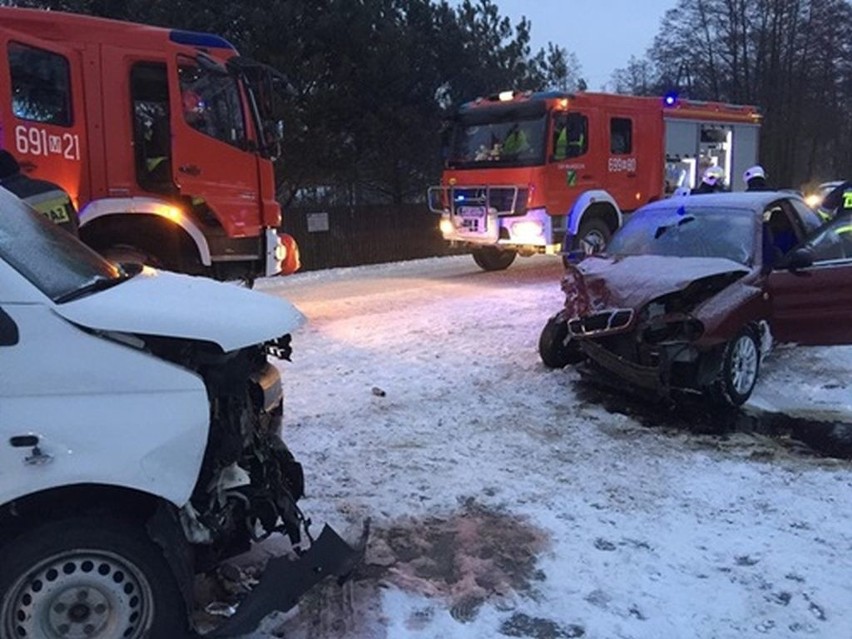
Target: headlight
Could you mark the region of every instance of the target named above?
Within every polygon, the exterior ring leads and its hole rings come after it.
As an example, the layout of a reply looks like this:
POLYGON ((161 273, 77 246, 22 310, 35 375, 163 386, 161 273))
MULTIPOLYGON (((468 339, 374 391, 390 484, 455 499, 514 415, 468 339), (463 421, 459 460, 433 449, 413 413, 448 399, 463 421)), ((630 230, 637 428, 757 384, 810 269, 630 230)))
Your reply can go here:
POLYGON ((806 204, 811 208, 816 208, 820 204, 821 200, 820 194, 813 193, 806 196, 805 199, 806 204))
POLYGON ((528 221, 515 222, 511 227, 511 231, 512 239, 519 242, 527 242, 531 243, 541 241, 543 237, 543 226, 539 221, 528 221))

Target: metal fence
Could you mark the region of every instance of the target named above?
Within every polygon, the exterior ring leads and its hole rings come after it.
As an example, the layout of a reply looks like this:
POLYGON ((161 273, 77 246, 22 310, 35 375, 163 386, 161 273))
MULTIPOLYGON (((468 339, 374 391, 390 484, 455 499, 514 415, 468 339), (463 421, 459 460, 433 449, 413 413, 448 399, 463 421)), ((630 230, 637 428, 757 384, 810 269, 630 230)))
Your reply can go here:
POLYGON ((294 236, 299 245, 303 271, 405 260, 462 253, 466 250, 451 248, 438 231, 439 216, 429 212, 425 205, 374 205, 359 207, 317 207, 284 209, 282 230, 294 236))

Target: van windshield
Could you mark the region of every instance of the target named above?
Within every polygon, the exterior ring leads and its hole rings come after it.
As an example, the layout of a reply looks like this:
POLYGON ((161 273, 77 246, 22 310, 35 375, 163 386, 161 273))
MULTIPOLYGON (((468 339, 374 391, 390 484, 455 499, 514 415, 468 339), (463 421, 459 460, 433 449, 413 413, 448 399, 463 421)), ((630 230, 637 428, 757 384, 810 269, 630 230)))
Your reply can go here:
POLYGON ((76 292, 91 291, 119 283, 127 278, 121 269, 106 260, 65 231, 36 212, 8 191, 0 187, 0 259, 5 261, 47 296, 57 303, 74 298, 76 292))

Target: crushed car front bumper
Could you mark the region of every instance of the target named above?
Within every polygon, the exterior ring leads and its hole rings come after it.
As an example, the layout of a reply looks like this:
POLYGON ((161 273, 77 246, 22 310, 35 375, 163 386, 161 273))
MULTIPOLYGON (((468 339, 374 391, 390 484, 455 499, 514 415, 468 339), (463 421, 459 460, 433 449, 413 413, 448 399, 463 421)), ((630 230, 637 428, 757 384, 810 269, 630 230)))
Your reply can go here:
POLYGON ((594 363, 611 373, 638 387, 656 391, 664 391, 668 385, 664 382, 665 372, 660 367, 644 366, 635 363, 610 351, 593 340, 583 339, 577 341, 584 354, 594 363))
POLYGON ((710 386, 718 376, 722 361, 723 348, 717 347, 699 349, 694 343, 684 342, 674 342, 657 345, 653 353, 653 364, 640 364, 614 352, 593 339, 577 339, 578 345, 587 358, 597 367, 638 388, 652 391, 662 396, 669 396, 672 391, 700 392, 710 386))

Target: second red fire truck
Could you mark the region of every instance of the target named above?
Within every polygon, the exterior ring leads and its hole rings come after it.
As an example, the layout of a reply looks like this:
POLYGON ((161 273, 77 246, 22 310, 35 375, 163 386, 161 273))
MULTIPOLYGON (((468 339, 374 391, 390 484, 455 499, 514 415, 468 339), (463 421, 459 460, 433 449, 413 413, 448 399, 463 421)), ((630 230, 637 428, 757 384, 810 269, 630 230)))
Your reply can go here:
POLYGON ((440 186, 428 189, 429 208, 441 215, 440 228, 446 241, 471 247, 474 260, 484 270, 507 269, 516 256, 577 250, 589 252, 603 248, 622 221, 622 214, 695 184, 709 165, 722 167, 733 190, 744 188, 735 177, 757 161, 760 115, 755 107, 683 100, 673 95, 659 98, 626 96, 600 93, 508 92, 465 103, 455 116, 447 159, 440 186))

